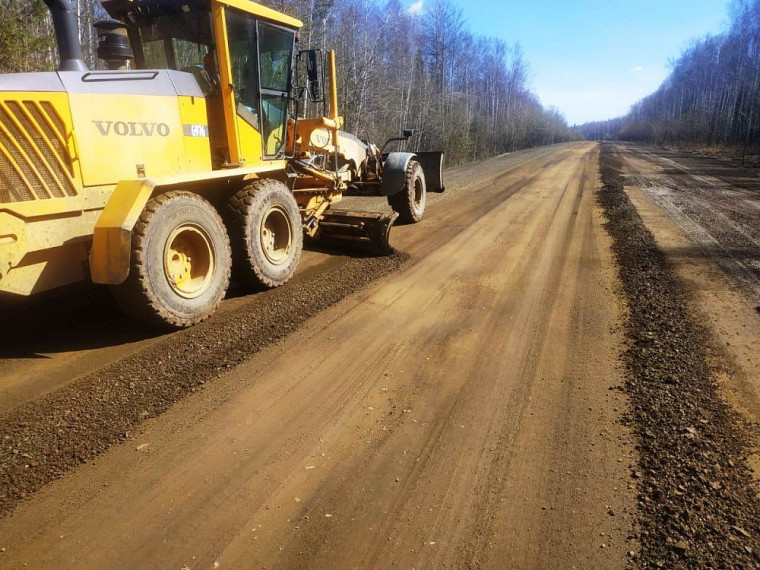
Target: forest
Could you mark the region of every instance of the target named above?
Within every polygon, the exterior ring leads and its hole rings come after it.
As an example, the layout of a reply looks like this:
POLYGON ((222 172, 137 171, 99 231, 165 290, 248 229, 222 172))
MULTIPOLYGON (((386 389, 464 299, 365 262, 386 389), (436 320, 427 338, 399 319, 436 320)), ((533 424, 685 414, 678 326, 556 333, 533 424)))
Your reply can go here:
POLYGON ((589 139, 619 138, 617 139, 657 144, 695 146, 699 145, 750 148, 760 147, 760 0, 737 0, 730 7, 730 24, 726 32, 696 40, 672 64, 672 71, 657 91, 636 103, 626 116, 612 120, 585 124, 579 130, 589 139))
MULTIPOLYGON (((317 47, 337 50, 340 112, 345 118, 345 130, 372 141, 382 141, 408 128, 415 131, 408 148, 445 150, 447 165, 459 164, 521 149, 582 138, 569 128, 562 114, 555 109, 545 109, 530 88, 530 69, 518 45, 472 33, 458 8, 447 0, 430 0, 419 10, 406 9, 399 0, 389 0, 385 5, 367 0, 284 0, 260 2, 304 21, 299 48, 317 47)), ((57 55, 51 25, 43 0, 0 0, 0 73, 55 69, 57 55)), ((107 18, 97 0, 75 0, 85 60, 92 69, 98 68, 93 22, 107 18)))

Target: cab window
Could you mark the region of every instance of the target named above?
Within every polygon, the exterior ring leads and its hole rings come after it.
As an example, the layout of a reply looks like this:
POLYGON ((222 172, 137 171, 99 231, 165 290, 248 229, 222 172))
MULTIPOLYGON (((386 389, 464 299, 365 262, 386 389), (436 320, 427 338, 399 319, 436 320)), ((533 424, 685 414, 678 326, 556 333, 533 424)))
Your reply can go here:
POLYGON ((288 91, 293 48, 293 33, 261 22, 259 28, 260 37, 259 44, 260 54, 259 58, 260 64, 262 88, 284 92, 288 91))
POLYGON ((256 21, 251 16, 232 10, 226 10, 227 26, 231 69, 235 100, 239 107, 239 114, 256 129, 260 129, 258 116, 259 112, 259 95, 256 32, 256 21))
POLYGON ((291 78, 291 72, 295 32, 261 22, 258 26, 259 36, 259 65, 260 69, 264 146, 264 155, 273 156, 280 153, 285 141, 285 133, 289 102, 288 98, 291 78))
POLYGON ((197 12, 192 13, 158 16, 138 20, 132 28, 133 44, 137 46, 136 55, 138 67, 145 69, 170 69, 191 71, 187 68, 195 67, 202 68, 204 56, 208 53, 212 42, 210 19, 208 14, 197 12))

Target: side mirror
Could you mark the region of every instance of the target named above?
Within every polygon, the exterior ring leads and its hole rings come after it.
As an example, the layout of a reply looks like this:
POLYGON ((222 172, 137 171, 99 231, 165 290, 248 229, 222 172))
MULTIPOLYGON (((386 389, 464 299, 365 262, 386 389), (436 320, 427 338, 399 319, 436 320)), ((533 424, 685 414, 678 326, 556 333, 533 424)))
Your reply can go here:
POLYGON ((404 139, 408 139, 413 136, 414 132, 413 130, 409 129, 404 129, 402 135, 404 139))
POLYGON ((321 50, 313 49, 305 51, 299 53, 299 56, 305 55, 306 61, 307 84, 306 88, 310 101, 317 103, 325 102, 324 83, 325 76, 324 57, 321 50))

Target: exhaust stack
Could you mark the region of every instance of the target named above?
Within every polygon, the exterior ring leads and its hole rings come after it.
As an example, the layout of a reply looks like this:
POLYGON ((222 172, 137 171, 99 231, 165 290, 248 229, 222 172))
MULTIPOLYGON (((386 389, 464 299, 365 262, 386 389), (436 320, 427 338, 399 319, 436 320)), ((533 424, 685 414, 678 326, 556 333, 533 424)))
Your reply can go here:
POLYGON ((77 18, 70 0, 43 0, 51 12, 60 59, 59 71, 89 71, 84 61, 79 36, 77 18))

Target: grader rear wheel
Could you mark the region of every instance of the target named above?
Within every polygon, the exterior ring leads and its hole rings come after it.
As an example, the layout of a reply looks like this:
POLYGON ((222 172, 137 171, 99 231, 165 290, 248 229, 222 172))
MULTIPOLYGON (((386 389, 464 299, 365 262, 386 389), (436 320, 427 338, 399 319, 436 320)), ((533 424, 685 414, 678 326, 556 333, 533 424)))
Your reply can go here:
POLYGON ((176 191, 157 196, 148 203, 133 231, 132 248, 129 276, 123 284, 112 287, 113 295, 126 313, 150 325, 177 328, 191 326, 209 317, 214 312, 224 296, 229 283, 231 263, 229 241, 223 222, 213 206, 201 197, 189 192, 176 191))
POLYGON ((417 223, 422 219, 425 210, 427 193, 425 179, 423 170, 421 166, 417 161, 411 160, 407 166, 404 189, 399 193, 389 196, 387 200, 392 209, 399 214, 398 222, 405 224, 417 223))
POLYGON ((164 271, 171 287, 179 295, 185 298, 190 299, 197 297, 207 291, 212 279, 215 260, 214 248, 206 231, 201 227, 195 224, 182 224, 175 229, 169 237, 166 244, 164 254, 164 271))
POLYGON ((285 184, 273 179, 260 179, 252 182, 235 194, 229 201, 230 227, 235 274, 252 289, 265 289, 277 287, 287 282, 294 274, 301 256, 303 241, 300 212, 294 197, 285 184))

